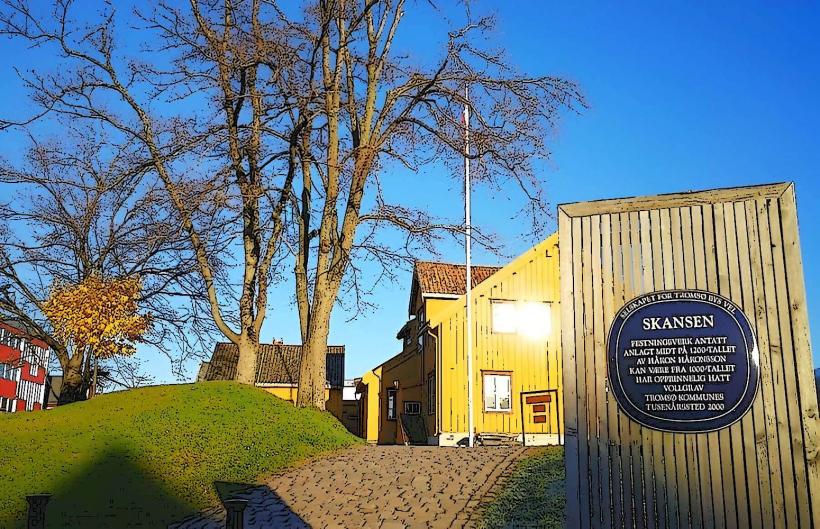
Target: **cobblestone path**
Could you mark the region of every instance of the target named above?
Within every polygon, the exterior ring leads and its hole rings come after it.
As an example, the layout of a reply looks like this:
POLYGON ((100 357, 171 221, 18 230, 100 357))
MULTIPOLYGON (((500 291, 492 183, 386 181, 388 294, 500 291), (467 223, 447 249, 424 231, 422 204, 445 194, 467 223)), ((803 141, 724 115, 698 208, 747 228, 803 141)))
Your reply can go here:
MULTIPOLYGON (((472 449, 458 448, 390 446, 367 446, 346 450, 331 456, 312 460, 303 465, 274 476, 235 497, 249 499, 245 515, 246 529, 277 528, 289 529, 360 528, 388 529, 459 528, 472 526, 471 514, 501 475, 526 453, 526 449, 518 447, 479 447, 472 449)), ((224 527, 225 512, 214 510, 170 526, 175 529, 220 529, 224 527)))

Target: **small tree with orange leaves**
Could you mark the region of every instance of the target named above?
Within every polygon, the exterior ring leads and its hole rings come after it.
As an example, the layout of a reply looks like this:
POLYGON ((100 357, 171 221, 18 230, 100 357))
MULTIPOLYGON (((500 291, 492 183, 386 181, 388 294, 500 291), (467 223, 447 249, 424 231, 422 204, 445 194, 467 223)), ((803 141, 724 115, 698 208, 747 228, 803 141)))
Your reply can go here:
POLYGON ((55 285, 43 308, 45 314, 51 323, 54 336, 65 343, 70 351, 69 366, 64 375, 64 385, 81 388, 83 394, 90 386, 94 391, 97 382, 90 384, 90 363, 110 358, 116 355, 133 355, 136 350, 135 346, 149 328, 149 316, 138 314, 141 284, 138 277, 106 279, 91 275, 76 285, 55 285))

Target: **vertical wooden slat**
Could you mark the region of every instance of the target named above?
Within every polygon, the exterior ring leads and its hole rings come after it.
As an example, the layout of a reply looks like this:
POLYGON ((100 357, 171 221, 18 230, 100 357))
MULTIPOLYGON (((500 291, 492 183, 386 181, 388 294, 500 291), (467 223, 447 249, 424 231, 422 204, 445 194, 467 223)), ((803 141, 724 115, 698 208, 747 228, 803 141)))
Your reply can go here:
POLYGON ((603 328, 603 269, 604 265, 602 251, 601 216, 592 216, 591 221, 591 228, 592 264, 590 268, 592 284, 592 311, 590 315, 592 322, 592 344, 593 374, 595 401, 595 422, 597 443, 598 473, 600 478, 598 484, 600 492, 599 500, 600 506, 601 528, 608 529, 612 528, 612 518, 614 514, 610 481, 610 472, 611 464, 609 450, 609 438, 607 426, 607 414, 605 388, 606 372, 605 330, 603 328))
MULTIPOLYGON (((740 443, 735 443, 732 439, 742 436, 740 424, 736 423, 730 427, 720 430, 719 435, 723 478, 726 524, 730 529, 741 528, 746 529, 747 526, 740 525, 738 510, 738 491, 737 483, 745 479, 742 468, 735 461, 736 451, 739 458, 740 456, 737 447, 740 443), (736 481, 736 472, 740 473, 736 481)), ((727 297, 731 297, 729 282, 727 232, 726 209, 723 204, 714 204, 715 257, 717 284, 717 293, 727 297)))
MULTIPOLYGON (((623 509, 623 526, 630 529, 634 527, 634 495, 635 485, 632 478, 631 420, 622 413, 618 413, 618 429, 620 442, 619 451, 622 481, 623 509)), ((628 246, 628 221, 623 214, 611 214, 612 232, 613 278, 613 294, 615 305, 619 307, 626 302, 626 281, 624 240, 628 246)))
MULTIPOLYGON (((698 471, 700 491, 700 508, 702 517, 698 527, 708 527, 715 521, 712 483, 711 462, 712 456, 709 451, 708 434, 697 434, 694 439, 696 451, 698 455, 698 471)), ((706 277, 706 254, 703 233, 703 211, 701 206, 691 207, 691 236, 687 236, 691 242, 693 263, 692 264, 692 271, 689 275, 690 279, 688 283, 691 287, 701 290, 707 290, 706 277)))
MULTIPOLYGON (((618 408, 611 390, 608 385, 611 382, 607 380, 607 389, 605 393, 606 419, 606 426, 608 441, 607 449, 609 460, 609 481, 611 489, 612 519, 611 526, 620 529, 624 527, 623 493, 622 486, 622 463, 621 459, 618 408)), ((602 333, 606 333, 613 318, 615 309, 614 296, 614 273, 615 269, 613 243, 613 232, 612 219, 610 215, 602 215, 601 224, 602 308, 598 313, 599 317, 597 323, 602 333)), ((604 342, 602 352, 605 367, 605 359, 606 351, 604 342)))
MULTIPOLYGON (((732 443, 732 453, 734 469, 735 490, 737 505, 738 526, 742 528, 750 528, 749 484, 752 476, 756 474, 756 468, 751 469, 754 450, 752 441, 749 437, 751 416, 747 415, 730 428, 732 443)), ((738 231, 733 203, 723 205, 726 234, 726 246, 724 250, 728 269, 726 279, 727 296, 740 306, 743 305, 737 250, 737 235, 738 231)))
POLYGON ((592 523, 593 527, 599 527, 601 522, 601 491, 599 465, 599 445, 598 441, 596 385, 595 374, 594 314, 593 289, 593 269, 597 268, 593 254, 594 245, 592 234, 594 216, 582 218, 583 262, 582 283, 583 305, 583 335, 585 355, 585 402, 586 432, 588 440, 588 455, 590 479, 589 488, 589 499, 592 517, 592 523))
MULTIPOLYGON (((662 434, 662 439, 667 487, 667 494, 668 502, 666 507, 669 528, 680 528, 680 512, 678 498, 680 493, 677 476, 678 468, 673 435, 662 434)), ((673 235, 671 221, 671 210, 663 209, 659 212, 660 222, 661 240, 660 242, 661 260, 663 264, 663 289, 675 289, 674 263, 672 256, 673 247, 672 243, 673 235)))
MULTIPOLYGON (((780 197, 781 223, 785 261, 786 280, 792 324, 791 328, 795 359, 797 386, 799 390, 799 409, 803 446, 802 458, 806 467, 807 480, 810 498, 813 493, 815 499, 820 492, 820 430, 816 389, 813 384, 812 359, 801 252, 798 233, 796 203, 793 185, 780 197)), ((808 502, 806 526, 810 522, 815 529, 820 528, 820 508, 808 502)))
POLYGON ((751 304, 747 303, 747 312, 756 333, 760 360, 760 381, 757 395, 752 407, 755 429, 755 442, 760 490, 760 527, 774 527, 774 506, 780 502, 782 510, 779 469, 771 469, 770 462, 772 457, 777 458, 777 444, 772 442, 776 437, 773 430, 776 426, 776 417, 773 399, 772 372, 770 357, 770 346, 765 303, 765 293, 762 279, 763 275, 757 209, 754 201, 748 201, 744 203, 748 243, 745 248, 740 248, 743 264, 747 266, 745 276, 751 284, 751 304))
MULTIPOLYGON (((787 373, 793 372, 793 363, 788 305, 786 288, 776 288, 785 283, 785 275, 780 227, 780 213, 777 201, 762 200, 766 213, 760 216, 761 226, 761 246, 763 257, 763 273, 766 286, 766 304, 770 329, 770 345, 773 382, 776 388, 775 395, 778 442, 780 449, 780 477, 782 482, 784 507, 782 515, 783 523, 779 526, 794 527, 799 525, 798 489, 807 490, 797 485, 798 467, 793 460, 793 455, 790 416, 789 412, 790 404, 798 399, 795 385, 787 383, 787 373), (767 229, 763 229, 764 221, 767 229), (762 236, 768 235, 768 240, 762 236)), ((775 511, 776 521, 779 519, 775 511)))
MULTIPOLYGON (((651 438, 656 498, 656 503, 655 507, 658 527, 669 527, 669 511, 668 490, 670 484, 665 457, 663 440, 664 432, 652 431, 651 438)), ((664 289, 664 274, 661 227, 661 214, 659 210, 655 209, 649 212, 649 219, 646 231, 648 235, 652 266, 651 283, 647 286, 657 290, 664 289)))
POLYGON ((788 436, 782 436, 788 432, 785 396, 778 389, 783 386, 783 361, 777 307, 777 299, 774 289, 774 268, 772 256, 772 236, 769 215, 769 200, 757 199, 754 204, 758 235, 758 246, 755 251, 759 254, 760 264, 760 280, 762 291, 759 303, 762 308, 761 319, 766 321, 767 347, 770 372, 763 374, 767 391, 765 398, 771 404, 767 414, 767 442, 770 448, 769 455, 769 467, 772 474, 773 527, 788 526, 787 514, 796 512, 794 488, 784 486, 783 475, 793 475, 792 459, 782 451, 788 444, 788 436))
MULTIPOLYGON (((631 458, 631 465, 633 485, 633 496, 634 526, 638 528, 647 527, 647 503, 651 501, 648 497, 647 484, 644 479, 644 466, 646 462, 643 458, 643 427, 631 421, 630 436, 631 458)), ((641 259, 639 212, 631 212, 626 215, 629 228, 628 236, 629 244, 628 256, 625 251, 625 259, 629 257, 629 266, 625 266, 624 270, 629 279, 626 283, 625 296, 627 300, 632 299, 643 292, 642 278, 643 266, 641 259)))
MULTIPOLYGON (((726 463, 722 458, 720 446, 720 433, 712 432, 707 435, 707 451, 709 455, 708 461, 711 477, 711 495, 713 508, 712 510, 715 529, 722 529, 727 527, 724 501, 725 493, 723 479, 723 467, 726 463)), ((705 271, 705 278, 704 289, 713 292, 718 292, 717 263, 716 252, 714 212, 712 204, 702 206, 703 259, 705 271)))
MULTIPOLYGON (((748 527, 759 528, 762 524, 760 507, 762 500, 760 496, 760 474, 757 464, 755 421, 754 412, 750 411, 740 420, 743 430, 743 440, 744 468, 746 472, 746 479, 748 522, 748 527)), ((732 204, 734 210, 735 232, 736 244, 733 249, 736 265, 732 275, 732 284, 736 302, 741 306, 746 314, 753 313, 753 308, 750 303, 752 296, 750 280, 747 273, 749 265, 745 255, 749 246, 744 203, 736 202, 732 204)))
POLYGON ((562 364, 563 385, 564 389, 563 402, 565 457, 567 505, 578 505, 579 509, 566 509, 566 519, 569 527, 580 527, 581 507, 581 492, 580 477, 586 470, 585 465, 580 465, 578 430, 578 401, 577 342, 574 330, 576 326, 576 315, 581 308, 576 306, 575 299, 577 270, 581 267, 578 253, 580 241, 576 240, 575 223, 563 211, 559 209, 559 239, 561 246, 559 252, 560 257, 562 352, 566 359, 562 364))
MULTIPOLYGON (((699 529, 703 527, 702 517, 703 515, 701 493, 701 485, 704 480, 700 475, 699 455, 696 435, 687 435, 684 439, 687 458, 688 491, 690 511, 689 516, 690 527, 699 529)), ((692 236, 692 222, 691 209, 687 207, 677 209, 680 214, 682 253, 678 262, 682 262, 683 274, 683 288, 690 289, 696 287, 696 267, 694 255, 694 242, 692 236)))
POLYGON ((806 506, 811 503, 808 482, 808 468, 804 459, 800 456, 804 450, 801 411, 800 413, 798 381, 796 375, 797 371, 791 314, 792 310, 789 297, 786 267, 786 253, 784 241, 781 204, 779 199, 770 214, 770 221, 772 225, 774 266, 777 284, 786 286, 777 289, 779 318, 784 364, 784 387, 787 397, 788 439, 789 443, 788 450, 793 462, 793 472, 790 485, 795 488, 798 508, 792 526, 807 527, 811 524, 810 511, 806 506))
MULTIPOLYGON (((644 428, 642 438, 642 456, 644 464, 644 476, 646 500, 647 526, 652 529, 657 526, 658 512, 657 498, 658 494, 658 479, 663 479, 663 474, 656 475, 658 462, 656 464, 652 440, 655 432, 648 428, 644 428)), ((640 250, 641 254, 642 274, 641 278, 642 282, 641 293, 645 293, 654 290, 654 262, 652 258, 651 233, 648 211, 642 211, 638 213, 640 250)))
POLYGON ((584 334, 584 262, 584 244, 582 219, 577 218, 572 220, 573 242, 573 252, 576 256, 573 265, 575 276, 574 282, 575 286, 574 296, 576 309, 575 314, 576 365, 578 381, 578 388, 576 397, 578 417, 577 424, 577 434, 579 442, 579 465, 581 469, 579 481, 581 518, 579 527, 583 528, 590 527, 592 513, 590 500, 589 437, 587 417, 587 391, 586 368, 586 356, 584 334))
MULTIPOLYGON (((673 440, 676 468, 679 510, 679 527, 691 527, 691 520, 688 467, 688 460, 691 456, 687 452, 686 448, 687 444, 685 436, 673 435, 673 440)), ((674 289, 680 289, 685 288, 685 269, 683 259, 683 245, 680 209, 676 208, 670 211, 670 228, 672 252, 670 260, 673 271, 674 289)))

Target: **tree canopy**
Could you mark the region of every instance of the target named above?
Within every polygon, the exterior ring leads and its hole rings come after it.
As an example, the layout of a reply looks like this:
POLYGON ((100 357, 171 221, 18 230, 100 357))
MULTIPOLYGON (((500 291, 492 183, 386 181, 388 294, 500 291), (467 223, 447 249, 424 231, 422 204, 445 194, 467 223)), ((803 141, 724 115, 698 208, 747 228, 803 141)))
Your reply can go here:
POLYGON ((52 325, 52 332, 54 336, 76 348, 91 350, 96 358, 105 359, 117 355, 133 355, 136 351, 135 345, 148 330, 150 316, 139 313, 139 302, 141 290, 141 283, 138 277, 106 279, 91 275, 77 285, 56 285, 42 308, 52 325))
MULTIPOLYGON (((59 64, 59 73, 36 67, 22 77, 38 108, 31 116, 0 121, 2 127, 22 130, 45 120, 70 120, 93 124, 145 174, 154 176, 163 189, 163 199, 184 237, 198 285, 215 328, 239 349, 237 379, 250 384, 254 381, 261 329, 267 315, 271 285, 280 278, 291 277, 305 351, 300 374, 299 405, 324 407, 324 359, 333 308, 346 293, 361 301, 362 262, 377 263, 386 277, 446 236, 462 235, 466 227, 458 217, 436 218, 421 200, 405 197, 391 203, 381 190, 394 178, 410 178, 430 164, 441 164, 458 179, 464 156, 476 160, 474 179, 506 196, 518 195, 522 213, 536 230, 544 226, 546 200, 536 162, 549 156, 548 141, 562 114, 586 106, 579 88, 573 81, 554 75, 519 72, 501 48, 489 46, 495 23, 494 17, 473 14, 468 3, 462 20, 451 23, 433 56, 420 58, 398 45, 408 4, 403 0, 316 0, 292 4, 266 0, 164 2, 126 14, 108 3, 92 16, 71 0, 54 0, 49 11, 26 0, 2 0, 0 33, 51 51, 59 64), (464 106, 472 108, 471 150, 464 151, 464 106), (139 28, 140 53, 124 37, 127 26, 139 28), (385 231, 402 233, 403 242, 381 237, 385 231)), ((436 16, 436 4, 420 2, 412 6, 436 16)))

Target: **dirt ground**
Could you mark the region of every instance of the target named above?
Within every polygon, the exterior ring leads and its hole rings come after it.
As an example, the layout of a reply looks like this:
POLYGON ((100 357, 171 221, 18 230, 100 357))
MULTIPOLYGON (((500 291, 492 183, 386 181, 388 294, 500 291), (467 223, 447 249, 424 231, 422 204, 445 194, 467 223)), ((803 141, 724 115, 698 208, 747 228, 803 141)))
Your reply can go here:
MULTIPOLYGON (((246 529, 277 528, 367 528, 390 529, 452 528, 473 527, 476 521, 475 511, 497 482, 528 450, 520 447, 478 447, 473 449, 457 448, 388 446, 367 446, 346 450, 325 458, 315 459, 303 465, 272 477, 265 482, 233 496, 249 500, 244 519, 246 529)), ((215 529, 225 527, 225 513, 221 508, 170 526, 175 529, 215 529)))

